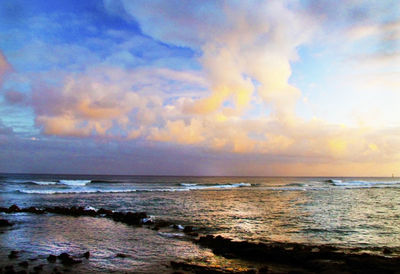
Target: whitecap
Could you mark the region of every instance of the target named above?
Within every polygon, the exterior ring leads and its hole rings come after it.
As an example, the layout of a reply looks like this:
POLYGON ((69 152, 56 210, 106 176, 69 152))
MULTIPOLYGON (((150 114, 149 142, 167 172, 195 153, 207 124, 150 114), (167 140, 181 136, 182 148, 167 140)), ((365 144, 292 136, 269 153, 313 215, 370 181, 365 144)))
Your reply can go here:
POLYGON ((90 181, 92 180, 60 180, 59 183, 64 185, 73 186, 84 186, 92 182, 90 181))
POLYGON ((136 189, 129 189, 121 190, 111 189, 107 190, 87 189, 73 189, 53 190, 29 190, 23 189, 25 190, 18 190, 16 191, 20 193, 31 194, 81 194, 102 193, 125 193, 136 192, 136 189))
POLYGON ((53 181, 32 181, 33 184, 40 185, 54 185, 58 183, 54 181, 53 181))

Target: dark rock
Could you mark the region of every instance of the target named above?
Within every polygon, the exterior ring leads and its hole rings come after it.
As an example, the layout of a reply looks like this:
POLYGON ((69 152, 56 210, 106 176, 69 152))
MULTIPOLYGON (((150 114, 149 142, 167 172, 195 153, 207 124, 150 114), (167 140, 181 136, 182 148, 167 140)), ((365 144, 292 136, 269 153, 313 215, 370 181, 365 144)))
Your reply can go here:
POLYGON ((188 232, 190 233, 186 233, 191 236, 196 237, 200 234, 196 232, 188 232))
POLYGON ((8 211, 9 213, 20 212, 21 210, 18 206, 14 204, 15 205, 10 206, 8 209, 8 211))
MULTIPOLYGON (((61 254, 57 256, 60 260, 63 260, 71 258, 71 256, 67 253, 63 252, 65 253, 61 253, 61 254)), ((52 256, 51 254, 50 256, 52 256)))
POLYGON ((91 216, 93 217, 97 215, 97 212, 95 210, 89 209, 91 210, 84 210, 83 214, 86 216, 91 216))
POLYGON ((386 248, 383 249, 383 254, 387 255, 392 254, 392 250, 386 247, 386 248))
POLYGON ((73 258, 67 253, 61 253, 58 257, 63 265, 70 265, 77 264, 82 262, 81 260, 77 260, 73 258))
POLYGON ((117 252, 116 257, 121 258, 125 258, 129 256, 127 255, 122 253, 118 253, 117 252))
POLYGON ((0 227, 4 227, 11 226, 14 225, 7 220, 5 219, 0 219, 0 227))
POLYGON ((52 271, 52 273, 56 274, 60 274, 63 272, 59 271, 60 270, 56 267, 54 267, 52 271))
POLYGON ((52 263, 56 262, 57 256, 53 255, 49 255, 47 258, 47 260, 51 263, 52 263))
POLYGON ((171 222, 166 221, 162 220, 158 220, 155 222, 155 226, 159 228, 167 227, 171 225, 171 222))
POLYGON ((9 259, 13 259, 18 258, 19 251, 11 251, 9 255, 8 256, 9 259))
POLYGON ((187 233, 192 232, 193 232, 193 226, 185 226, 183 232, 187 233))
POLYGON ((84 253, 82 257, 87 258, 85 259, 89 259, 90 255, 90 252, 88 251, 84 253))
POLYGON ((269 272, 269 270, 268 266, 262 266, 262 267, 258 269, 258 273, 261 274, 265 274, 269 272))
POLYGON ((37 258, 30 258, 27 260, 31 261, 35 261, 39 259, 37 258))
POLYGON ((45 265, 41 264, 39 265, 34 267, 33 269, 35 272, 39 272, 43 270, 43 266, 45 265))
POLYGON ((268 244, 262 243, 253 243, 244 241, 240 242, 233 241, 230 239, 217 236, 207 235, 199 238, 196 242, 201 245, 210 248, 215 254, 230 258, 235 257, 241 259, 266 263, 267 262, 284 265, 302 273, 319 273, 324 272, 339 273, 393 273, 400 269, 400 258, 389 258, 377 255, 349 253, 331 246, 324 245, 316 246, 309 246, 297 244, 283 243, 272 243, 268 244))
POLYGON ((212 267, 194 264, 183 262, 179 262, 171 261, 170 264, 173 269, 181 269, 185 271, 187 271, 191 273, 210 273, 214 274, 239 273, 245 273, 252 274, 256 272, 254 270, 250 270, 237 272, 233 271, 229 271, 219 267, 212 267))
POLYGON ((42 214, 46 212, 43 210, 38 209, 34 207, 31 207, 27 208, 21 209, 22 212, 25 212, 35 214, 42 214))
POLYGON ((70 258, 62 260, 61 261, 62 264, 65 265, 70 265, 77 264, 82 262, 82 260, 78 260, 71 257, 70 258))
POLYGON ((111 216, 113 214, 112 210, 108 210, 103 208, 100 208, 97 212, 97 214, 102 215, 111 216))
POLYGON ((18 274, 26 274, 27 273, 26 270, 21 270, 14 273, 18 274))
POLYGON ((24 262, 20 262, 18 265, 22 267, 27 268, 29 265, 30 264, 26 261, 22 261, 24 262))
POLYGON ((7 271, 12 270, 14 270, 14 266, 12 265, 8 265, 3 268, 7 271))

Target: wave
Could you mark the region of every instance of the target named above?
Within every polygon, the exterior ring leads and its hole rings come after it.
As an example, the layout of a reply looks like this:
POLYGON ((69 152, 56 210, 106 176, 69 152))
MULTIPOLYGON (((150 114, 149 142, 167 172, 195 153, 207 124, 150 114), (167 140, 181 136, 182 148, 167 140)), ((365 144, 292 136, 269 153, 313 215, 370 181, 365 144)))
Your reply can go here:
MULTIPOLYGON (((197 185, 189 186, 182 188, 161 188, 135 189, 131 188, 123 189, 117 189, 113 188, 109 189, 85 188, 80 188, 56 189, 25 189, 15 190, 19 193, 30 194, 79 194, 102 193, 120 193, 143 192, 174 192, 187 191, 209 189, 228 189, 248 186, 252 185, 248 183, 239 183, 237 184, 215 185, 197 185)), ((73 186, 83 186, 83 181, 81 185, 74 184, 73 186)))
POLYGON ((59 182, 53 181, 33 181, 29 183, 31 183, 37 185, 54 185, 58 183, 59 182))
POLYGON ((212 189, 226 189, 244 187, 248 187, 253 186, 249 183, 235 183, 237 184, 232 184, 214 185, 198 185, 186 186, 185 189, 192 190, 212 189))
POLYGON ((42 194, 46 195, 53 194, 81 194, 102 193, 125 193, 136 192, 136 189, 117 190, 113 189, 106 190, 88 189, 74 189, 54 190, 27 190, 23 189, 25 190, 18 190, 15 192, 26 194, 42 194))
POLYGON ((83 186, 88 184, 91 183, 91 180, 59 180, 59 183, 64 185, 73 186, 83 186))
POLYGON ((11 180, 7 182, 10 183, 20 184, 29 185, 58 185, 77 186, 83 186, 93 182, 90 180, 65 180, 45 181, 37 181, 17 180, 11 180))
POLYGON ((115 180, 95 179, 96 180, 91 180, 90 183, 93 184, 107 184, 105 183, 114 184, 123 183, 123 182, 115 180))
POLYGON ((334 184, 337 183, 342 183, 342 180, 334 179, 329 179, 324 182, 326 182, 334 184))
POLYGON ((194 183, 181 183, 178 185, 183 186, 195 186, 198 184, 194 183))
POLYGON ((374 187, 376 188, 381 187, 379 188, 390 187, 400 187, 400 181, 370 181, 356 180, 348 181, 336 180, 331 179, 326 181, 329 182, 335 186, 345 187, 352 188, 370 188, 374 187))

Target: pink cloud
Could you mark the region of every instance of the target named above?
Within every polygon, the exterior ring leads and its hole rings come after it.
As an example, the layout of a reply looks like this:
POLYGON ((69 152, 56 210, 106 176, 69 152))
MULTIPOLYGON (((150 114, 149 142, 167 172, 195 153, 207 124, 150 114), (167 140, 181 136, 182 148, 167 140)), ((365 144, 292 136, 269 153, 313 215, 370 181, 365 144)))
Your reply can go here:
POLYGON ((5 75, 9 72, 12 71, 12 67, 8 62, 4 54, 0 51, 0 83, 1 85, 4 80, 5 75))

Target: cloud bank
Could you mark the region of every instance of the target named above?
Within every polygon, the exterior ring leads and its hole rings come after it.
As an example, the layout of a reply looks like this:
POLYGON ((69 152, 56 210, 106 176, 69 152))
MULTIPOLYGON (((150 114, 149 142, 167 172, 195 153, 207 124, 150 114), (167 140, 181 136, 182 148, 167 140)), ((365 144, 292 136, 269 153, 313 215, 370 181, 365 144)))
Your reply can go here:
MULTIPOLYGON (((222 169, 228 173, 253 157, 254 162, 241 169, 245 174, 265 174, 265 164, 271 174, 322 174, 367 170, 379 161, 379 172, 388 172, 400 162, 400 129, 398 117, 386 110, 380 114, 362 113, 358 110, 381 109, 382 104, 393 107, 400 94, 398 65, 393 61, 398 59, 399 18, 381 21, 381 14, 387 12, 386 3, 377 11, 358 1, 335 5, 313 1, 150 1, 104 1, 103 13, 119 20, 119 27, 114 25, 108 28, 93 25, 78 44, 64 37, 54 45, 35 37, 33 42, 8 51, 19 72, 19 80, 5 81, 4 76, 12 69, 4 55, 0 54, 0 82, 4 82, 4 103, 20 108, 28 106, 33 110, 35 127, 45 136, 141 145, 148 148, 164 144, 177 150, 187 148, 223 159, 232 157, 237 159, 222 169), (18 55, 35 65, 29 69, 23 69, 18 55), (133 34, 125 25, 138 27, 133 34), (37 56, 44 56, 41 61, 34 58, 32 52, 37 56)), ((40 20, 40 30, 47 18, 38 16, 35 20, 40 20)), ((81 27, 81 18, 72 22, 81 27)))

